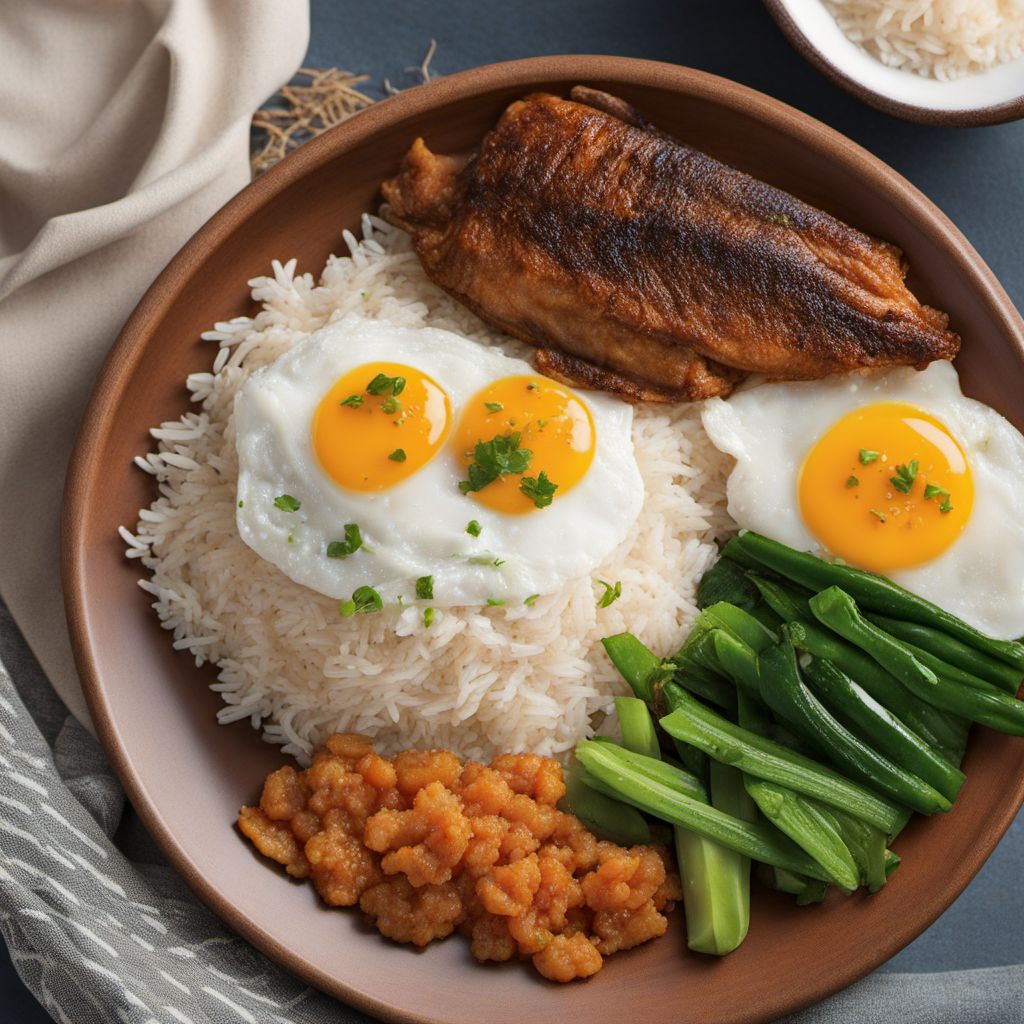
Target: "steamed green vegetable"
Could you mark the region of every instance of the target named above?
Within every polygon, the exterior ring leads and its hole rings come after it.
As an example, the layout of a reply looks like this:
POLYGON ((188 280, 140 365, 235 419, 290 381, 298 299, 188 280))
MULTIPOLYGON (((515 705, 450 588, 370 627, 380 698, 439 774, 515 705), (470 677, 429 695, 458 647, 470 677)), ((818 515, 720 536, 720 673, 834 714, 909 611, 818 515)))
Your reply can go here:
POLYGON ((804 676, 811 689, 827 708, 864 741, 932 786, 950 801, 954 800, 965 778, 963 773, 830 661, 812 657, 804 668, 804 676))
POLYGON ((866 620, 861 614, 853 598, 836 585, 817 594, 809 600, 811 611, 820 622, 862 650, 913 692, 918 692, 915 688, 933 685, 937 682, 937 675, 926 666, 903 644, 866 620))
POLYGON ((816 592, 838 584, 867 611, 890 616, 936 628, 961 640, 970 647, 990 655, 1000 661, 1024 671, 1024 643, 992 638, 975 629, 955 616, 883 577, 844 565, 827 562, 812 555, 797 551, 749 530, 730 540, 723 550, 724 555, 751 569, 769 569, 816 592))
POLYGON ((705 836, 752 859, 814 878, 827 880, 821 867, 787 838, 770 826, 748 822, 671 789, 645 776, 625 763, 613 745, 585 741, 577 745, 576 754, 588 773, 616 792, 620 799, 645 812, 705 836))
POLYGON ((783 628, 783 635, 797 648, 816 657, 827 659, 857 683, 878 702, 911 728, 949 761, 958 764, 962 757, 967 735, 966 724, 919 699, 907 690, 890 674, 858 648, 816 624, 790 621, 783 628))
POLYGON ((879 754, 873 747, 853 734, 822 705, 801 679, 794 648, 785 641, 768 649, 760 655, 760 673, 761 695, 766 704, 784 721, 848 777, 856 780, 873 790, 926 815, 950 809, 951 803, 947 798, 913 774, 879 754))
POLYGON ((569 763, 564 773, 566 793, 560 804, 562 809, 580 819, 588 829, 603 838, 624 846, 647 844, 651 841, 650 829, 642 814, 633 807, 592 788, 584 781, 585 775, 579 763, 574 760, 569 763))
POLYGON ((637 697, 616 697, 614 702, 624 745, 627 750, 656 759, 660 758, 660 747, 654 723, 646 703, 637 697))
POLYGON ((1024 671, 1013 667, 983 652, 972 648, 960 640, 934 628, 885 616, 869 614, 868 618, 885 631, 903 641, 940 659, 945 663, 981 678, 1015 696, 1024 677, 1024 671))
POLYGON ((774 782, 832 805, 841 807, 875 825, 888 834, 900 820, 900 811, 896 804, 845 778, 836 771, 779 744, 743 729, 707 708, 687 694, 683 694, 679 707, 658 723, 667 733, 705 751, 713 759, 734 765, 745 773, 774 782))

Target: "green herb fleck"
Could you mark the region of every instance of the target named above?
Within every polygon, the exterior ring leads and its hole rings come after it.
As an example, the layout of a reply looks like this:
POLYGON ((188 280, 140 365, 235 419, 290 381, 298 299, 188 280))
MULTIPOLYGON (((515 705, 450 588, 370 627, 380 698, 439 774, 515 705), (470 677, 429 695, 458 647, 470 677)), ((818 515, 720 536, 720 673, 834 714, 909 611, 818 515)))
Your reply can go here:
POLYGON ((358 550, 363 544, 360 528, 357 524, 346 524, 344 528, 345 539, 341 541, 331 541, 327 547, 327 558, 344 558, 358 550))
POLYGON ((603 609, 608 607, 616 601, 621 596, 622 590, 622 584, 619 580, 613 585, 603 580, 596 580, 604 588, 604 592, 597 602, 597 606, 603 609))
POLYGON ((533 594, 524 599, 523 604, 527 606, 532 607, 536 602, 539 598, 540 594, 533 594))
POLYGON ((361 586, 353 592, 352 598, 355 608, 355 613, 360 614, 372 612, 381 610, 383 606, 381 595, 373 588, 368 586, 361 586))
POLYGON ((338 404, 341 406, 348 407, 357 408, 363 405, 364 399, 362 395, 356 394, 352 394, 338 404))
POLYGON ((403 463, 407 460, 406 452, 402 448, 398 448, 388 455, 388 459, 396 462, 403 463))
POLYGON ((477 520, 474 519, 469 521, 466 527, 466 533, 474 537, 478 537, 481 534, 482 528, 477 520))
POLYGON ((949 497, 949 491, 935 484, 929 483, 925 485, 924 496, 925 500, 930 500, 940 496, 949 497))
POLYGON ((285 512, 293 513, 299 510, 301 506, 301 502, 289 494, 282 494, 274 498, 274 506, 278 509, 285 512))
POLYGON ((534 391, 532 390, 537 390, 538 386, 537 382, 529 382, 527 385, 527 390, 534 391))
POLYGON ((432 574, 418 578, 415 583, 416 598, 419 600, 428 600, 433 599, 433 579, 432 574))
POLYGON ((859 454, 859 460, 862 465, 867 465, 876 461, 881 457, 881 453, 877 451, 865 449, 860 449, 859 454))
POLYGON ((354 601, 350 599, 340 600, 338 604, 338 610, 341 617, 346 618, 353 616, 356 612, 356 606, 354 601))
POLYGON ((940 513, 947 514, 952 511, 954 507, 952 505, 949 497, 947 496, 943 503, 939 507, 940 513))
POLYGON ((484 404, 486 409, 490 412, 494 413, 499 412, 503 410, 503 404, 499 402, 485 402, 484 404))
POLYGON ((462 493, 477 492, 496 480, 503 474, 524 473, 528 467, 533 454, 531 450, 518 447, 522 436, 517 432, 506 435, 499 435, 488 441, 478 441, 474 447, 473 460, 467 471, 468 479, 459 482, 459 488, 462 493))
POLYGON ((406 384, 406 379, 400 376, 390 377, 379 372, 367 385, 366 390, 370 395, 392 395, 396 397, 402 393, 406 384))
POLYGON ((437 613, 433 607, 429 607, 424 610, 423 617, 423 623, 424 627, 429 629, 433 624, 437 613))
POLYGON ((244 500, 239 500, 238 503, 238 508, 243 508, 244 506, 244 500))
POLYGON ((856 476, 851 474, 846 481, 846 488, 853 488, 859 486, 859 480, 856 476))
POLYGON ((397 401, 394 397, 389 396, 382 401, 380 408, 385 414, 392 415, 398 412, 401 408, 401 403, 397 401))
POLYGON ((884 524, 886 521, 886 516, 882 513, 875 509, 869 509, 870 514, 877 518, 880 523, 884 524))
POLYGON ((905 494, 909 493, 916 479, 917 474, 919 470, 919 464, 917 460, 912 460, 907 464, 902 464, 896 467, 896 475, 890 477, 890 483, 898 490, 905 494))
POLYGON ((503 606, 506 602, 502 599, 487 598, 487 605, 492 607, 503 606))
POLYGON ((520 483, 520 489, 522 493, 532 500, 537 508, 544 508, 551 505, 553 497, 558 485, 551 482, 543 470, 538 478, 524 477, 520 483))

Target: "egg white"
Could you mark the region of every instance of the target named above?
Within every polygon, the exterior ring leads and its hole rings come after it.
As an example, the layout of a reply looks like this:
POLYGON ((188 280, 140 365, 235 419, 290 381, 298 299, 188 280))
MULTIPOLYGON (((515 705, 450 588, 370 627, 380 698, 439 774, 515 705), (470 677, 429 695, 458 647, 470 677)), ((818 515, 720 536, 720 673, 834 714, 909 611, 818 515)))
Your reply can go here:
POLYGON ((419 368, 437 382, 450 397, 453 431, 466 402, 488 383, 507 376, 534 374, 531 365, 442 329, 398 327, 351 314, 313 333, 271 364, 255 372, 237 394, 234 411, 239 467, 236 520, 241 538, 294 581, 333 598, 348 598, 358 586, 374 586, 385 602, 415 600, 414 581, 421 576, 434 576, 432 606, 483 605, 490 600, 521 600, 530 595, 554 593, 567 581, 591 574, 626 536, 643 504, 643 485, 632 445, 632 407, 617 399, 596 392, 578 396, 589 407, 595 427, 595 455, 585 478, 546 508, 522 515, 508 515, 488 508, 460 492, 457 484, 466 475, 447 442, 427 465, 390 489, 366 494, 346 490, 325 473, 313 449, 310 423, 324 394, 342 374, 367 362, 395 361, 419 368), (345 523, 359 524, 364 548, 343 559, 326 558, 327 543, 342 539, 345 523), (301 501, 299 512, 287 513, 274 507, 274 497, 288 493, 301 501), (482 527, 479 538, 468 535, 465 526, 474 518, 482 527))
POLYGON ((839 375, 813 382, 759 384, 728 397, 707 400, 702 411, 703 425, 714 446, 737 460, 727 483, 728 511, 737 524, 799 549, 829 556, 804 523, 799 510, 798 484, 800 468, 813 445, 836 422, 854 409, 878 402, 908 402, 929 411, 949 429, 966 453, 973 476, 975 493, 972 513, 960 537, 943 553, 922 565, 890 572, 891 579, 997 638, 1014 639, 1024 634, 1024 439, 1019 431, 995 410, 962 394, 956 369, 948 362, 938 360, 922 371, 906 368, 839 375))

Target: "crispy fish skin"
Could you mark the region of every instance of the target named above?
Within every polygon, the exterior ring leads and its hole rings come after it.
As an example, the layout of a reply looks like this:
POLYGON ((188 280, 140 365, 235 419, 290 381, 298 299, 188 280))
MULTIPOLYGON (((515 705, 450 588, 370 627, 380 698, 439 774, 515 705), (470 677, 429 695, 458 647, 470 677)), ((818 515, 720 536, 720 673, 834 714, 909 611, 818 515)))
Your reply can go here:
POLYGON ((629 400, 680 401, 727 394, 748 371, 780 379, 813 379, 854 368, 915 365, 956 356, 960 339, 947 328, 947 316, 918 302, 903 283, 907 268, 900 251, 785 193, 657 132, 621 99, 578 87, 570 100, 540 93, 512 103, 467 163, 432 154, 420 138, 413 144, 398 175, 381 187, 393 222, 410 231, 418 255, 430 278, 493 325, 539 347, 538 367, 561 380, 620 393, 629 400))

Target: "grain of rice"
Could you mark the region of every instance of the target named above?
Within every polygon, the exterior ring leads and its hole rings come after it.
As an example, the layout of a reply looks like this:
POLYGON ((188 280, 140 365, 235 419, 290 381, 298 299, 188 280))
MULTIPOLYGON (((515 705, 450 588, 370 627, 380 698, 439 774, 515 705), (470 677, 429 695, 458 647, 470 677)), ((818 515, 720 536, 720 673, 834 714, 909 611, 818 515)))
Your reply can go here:
POLYGON ((984 71, 1024 56, 1024 0, 824 0, 825 5, 845 34, 885 64, 942 81, 950 81, 984 71))
POLYGON ((695 406, 638 406, 633 429, 635 452, 646 487, 644 506, 628 537, 594 576, 623 582, 622 598, 605 610, 596 607, 599 590, 590 578, 572 582, 528 607, 444 608, 427 630, 419 607, 387 608, 380 613, 339 619, 336 602, 293 582, 242 543, 235 526, 237 461, 232 413, 234 396, 252 371, 272 361, 312 331, 354 309, 395 324, 444 328, 523 357, 527 346, 495 332, 427 280, 405 234, 374 215, 363 215, 363 242, 344 232, 348 255, 330 258, 319 281, 297 271, 297 260, 273 261, 270 275, 249 282, 261 313, 216 324, 202 336, 218 346, 214 373, 191 374, 186 383, 200 409, 153 429, 158 450, 134 462, 157 479, 159 496, 139 514, 138 526, 121 532, 129 557, 139 558, 152 575, 140 581, 175 646, 219 668, 214 690, 225 700, 218 722, 249 720, 269 740, 302 760, 334 730, 371 732, 386 753, 407 747, 447 746, 465 757, 487 758, 505 750, 561 754, 590 732, 591 718, 624 689, 598 642, 603 636, 629 628, 660 653, 672 652, 695 614, 695 581, 715 557, 715 541, 732 528, 723 500, 727 460, 708 443, 695 406))

